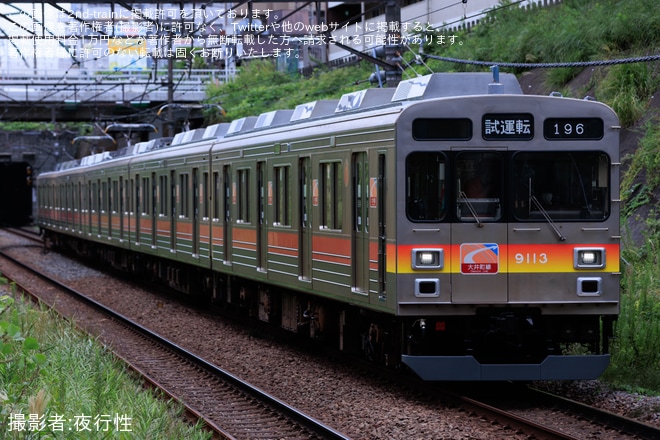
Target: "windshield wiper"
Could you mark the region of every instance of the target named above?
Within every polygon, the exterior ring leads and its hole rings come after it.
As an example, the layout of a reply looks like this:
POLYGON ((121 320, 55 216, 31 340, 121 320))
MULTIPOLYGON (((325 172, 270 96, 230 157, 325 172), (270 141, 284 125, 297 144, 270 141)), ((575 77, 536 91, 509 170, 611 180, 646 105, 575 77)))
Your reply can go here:
POLYGON ((561 232, 549 215, 535 196, 530 194, 530 205, 534 204, 557 235, 560 241, 564 241, 567 239, 561 232))
POLYGON ((476 222, 478 227, 483 227, 483 221, 482 223, 475 209, 469 200, 467 196, 464 191, 459 191, 459 201, 462 201, 467 207, 469 211, 474 218, 476 222))

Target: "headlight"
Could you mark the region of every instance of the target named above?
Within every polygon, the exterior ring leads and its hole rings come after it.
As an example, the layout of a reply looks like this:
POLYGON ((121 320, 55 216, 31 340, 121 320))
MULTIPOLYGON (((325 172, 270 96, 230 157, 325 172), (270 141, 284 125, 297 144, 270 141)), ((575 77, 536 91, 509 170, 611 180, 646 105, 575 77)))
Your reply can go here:
POLYGON ((601 248, 574 248, 574 267, 577 269, 601 269, 605 267, 605 249, 601 248))
POLYGON ((412 269, 442 269, 443 265, 443 249, 412 249, 412 269))

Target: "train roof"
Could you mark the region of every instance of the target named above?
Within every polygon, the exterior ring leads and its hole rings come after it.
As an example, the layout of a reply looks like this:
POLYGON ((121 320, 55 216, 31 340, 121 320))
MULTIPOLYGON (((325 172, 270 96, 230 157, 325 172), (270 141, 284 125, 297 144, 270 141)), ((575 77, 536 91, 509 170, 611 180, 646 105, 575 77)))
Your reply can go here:
POLYGON ((438 73, 424 76, 401 82, 395 91, 392 101, 424 100, 436 98, 492 94, 524 94, 515 75, 511 74, 499 74, 499 80, 488 81, 493 78, 487 73, 471 72, 458 74, 454 73, 438 73))
POLYGON ((494 79, 489 72, 472 72, 470 73, 436 73, 401 81, 397 88, 371 88, 345 94, 338 100, 318 100, 302 104, 291 110, 276 110, 259 115, 240 118, 229 123, 221 123, 202 128, 178 133, 172 138, 163 138, 139 143, 117 151, 97 153, 79 160, 66 162, 58 165, 56 170, 60 171, 78 167, 84 167, 121 157, 132 156, 163 148, 192 146, 203 141, 216 141, 252 131, 316 120, 321 120, 348 113, 366 111, 384 107, 400 105, 405 102, 457 96, 484 95, 489 93, 506 94, 524 94, 514 74, 497 74, 494 79))

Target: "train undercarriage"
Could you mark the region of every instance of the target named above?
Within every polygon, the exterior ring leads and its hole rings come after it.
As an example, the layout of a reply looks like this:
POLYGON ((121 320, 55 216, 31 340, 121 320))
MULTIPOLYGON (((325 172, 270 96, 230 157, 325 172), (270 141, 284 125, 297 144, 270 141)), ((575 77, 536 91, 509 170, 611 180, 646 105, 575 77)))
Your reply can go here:
MULTIPOLYGON (((414 370, 436 369, 445 365, 448 370, 464 367, 478 369, 484 365, 513 366, 541 365, 548 359, 555 361, 572 355, 580 368, 598 357, 597 369, 609 361, 609 340, 612 336, 614 317, 593 315, 544 315, 538 307, 476 307, 474 315, 401 317, 380 313, 309 294, 217 272, 149 255, 137 253, 46 231, 45 236, 47 246, 70 251, 84 258, 99 261, 117 270, 137 275, 140 279, 163 284, 179 292, 206 298, 215 304, 232 309, 241 314, 353 354, 360 354, 370 361, 394 368, 406 368, 405 363, 414 370), (419 362, 431 365, 419 367, 419 362)), ((430 373, 426 379, 453 377, 454 373, 430 373)))

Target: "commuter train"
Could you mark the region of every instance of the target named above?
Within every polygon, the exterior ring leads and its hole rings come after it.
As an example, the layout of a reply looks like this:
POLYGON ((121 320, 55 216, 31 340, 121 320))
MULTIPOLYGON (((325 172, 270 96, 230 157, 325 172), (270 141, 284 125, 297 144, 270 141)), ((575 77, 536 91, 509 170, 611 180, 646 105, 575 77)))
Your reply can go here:
POLYGON ((402 81, 396 89, 370 89, 344 95, 340 100, 323 100, 181 133, 168 140, 151 140, 120 151, 95 154, 38 176, 39 225, 48 244, 99 257, 115 267, 136 272, 190 294, 200 294, 259 319, 388 365, 412 371, 424 380, 557 380, 597 378, 609 365, 609 341, 619 309, 619 123, 616 114, 603 103, 562 97, 524 95, 516 78, 508 73, 496 78, 487 73, 443 73, 402 81))

